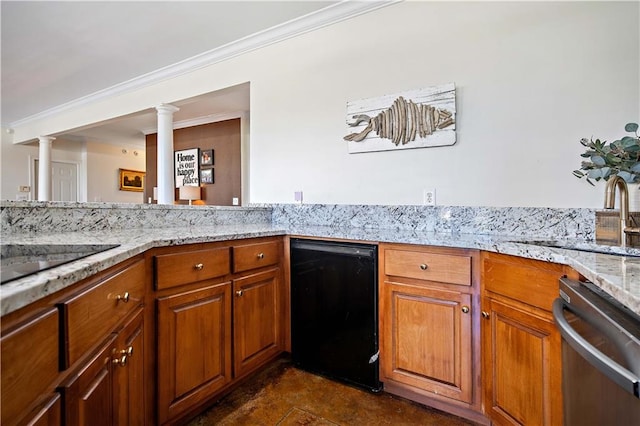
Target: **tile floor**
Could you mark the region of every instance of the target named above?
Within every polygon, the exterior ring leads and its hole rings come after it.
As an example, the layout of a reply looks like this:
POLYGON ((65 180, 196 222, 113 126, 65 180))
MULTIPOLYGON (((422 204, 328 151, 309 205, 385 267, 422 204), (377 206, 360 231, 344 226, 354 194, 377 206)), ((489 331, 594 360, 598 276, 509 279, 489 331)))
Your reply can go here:
POLYGON ((397 425, 438 425, 446 426, 473 425, 468 421, 385 393, 373 394, 300 370, 292 366, 290 359, 283 358, 276 361, 245 384, 235 390, 205 412, 189 422, 187 426, 222 425, 254 425, 275 426, 302 425, 306 426, 397 425))

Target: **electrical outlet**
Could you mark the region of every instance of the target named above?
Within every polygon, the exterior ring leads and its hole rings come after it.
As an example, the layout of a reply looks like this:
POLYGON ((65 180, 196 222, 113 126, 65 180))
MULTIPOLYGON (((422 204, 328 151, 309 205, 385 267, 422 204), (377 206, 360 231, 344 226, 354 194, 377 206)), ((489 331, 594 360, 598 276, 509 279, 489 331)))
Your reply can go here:
POLYGON ((294 194, 294 200, 298 203, 302 204, 303 198, 303 192, 301 191, 295 191, 294 194))
POLYGON ((232 200, 232 205, 235 206, 239 205, 239 198, 237 197, 233 197, 232 200))
POLYGON ((435 206, 436 204, 436 194, 435 189, 426 189, 423 191, 423 195, 424 205, 435 206))
POLYGON ((26 185, 24 186, 19 186, 19 192, 21 192, 26 193, 31 191, 31 187, 26 185))

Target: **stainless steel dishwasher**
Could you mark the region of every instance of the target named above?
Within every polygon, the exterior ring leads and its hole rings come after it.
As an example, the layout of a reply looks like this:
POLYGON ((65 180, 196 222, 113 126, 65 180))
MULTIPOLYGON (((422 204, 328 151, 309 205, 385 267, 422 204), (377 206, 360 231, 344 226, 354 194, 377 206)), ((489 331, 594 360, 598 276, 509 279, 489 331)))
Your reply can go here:
POLYGON ((378 369, 377 246, 368 244, 300 239, 291 238, 291 307, 292 359, 295 366, 375 392, 382 390, 378 369))
POLYGON ((554 318, 562 336, 562 383, 565 426, 583 425, 612 426, 640 425, 640 317, 621 305, 595 285, 562 278, 560 282, 560 297, 554 301, 553 310, 554 318))

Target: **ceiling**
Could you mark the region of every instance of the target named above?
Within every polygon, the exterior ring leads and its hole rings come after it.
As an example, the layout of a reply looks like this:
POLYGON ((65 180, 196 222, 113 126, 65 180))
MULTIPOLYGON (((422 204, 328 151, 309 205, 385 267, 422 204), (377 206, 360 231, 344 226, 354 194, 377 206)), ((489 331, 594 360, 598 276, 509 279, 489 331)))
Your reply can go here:
MULTIPOLYGON (((341 2, 331 1, 142 1, 127 2, 95 1, 72 2, 64 1, 2 1, 0 5, 1 19, 1 120, 4 127, 100 92, 238 41, 335 5, 341 2)), ((181 109, 174 117, 176 121, 234 111, 249 110, 248 84, 176 103, 181 109)), ((156 126, 156 111, 150 110, 87 129, 75 130, 66 135, 70 139, 92 138, 105 141, 130 134, 140 138, 140 131, 156 126)))

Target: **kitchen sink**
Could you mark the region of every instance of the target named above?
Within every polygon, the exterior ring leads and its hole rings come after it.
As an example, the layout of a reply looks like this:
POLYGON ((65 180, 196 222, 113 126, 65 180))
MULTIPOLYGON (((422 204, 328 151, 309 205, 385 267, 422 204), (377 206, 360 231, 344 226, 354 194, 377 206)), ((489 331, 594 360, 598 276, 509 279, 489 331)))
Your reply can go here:
POLYGON ((0 246, 0 284, 2 284, 67 263, 98 253, 120 246, 117 244, 74 244, 70 245, 54 244, 49 245, 29 244, 4 244, 0 246))
POLYGON ((555 248, 571 250, 612 255, 632 257, 640 257, 640 249, 626 247, 601 245, 593 243, 555 240, 527 240, 523 241, 511 241, 517 243, 528 244, 555 248))

